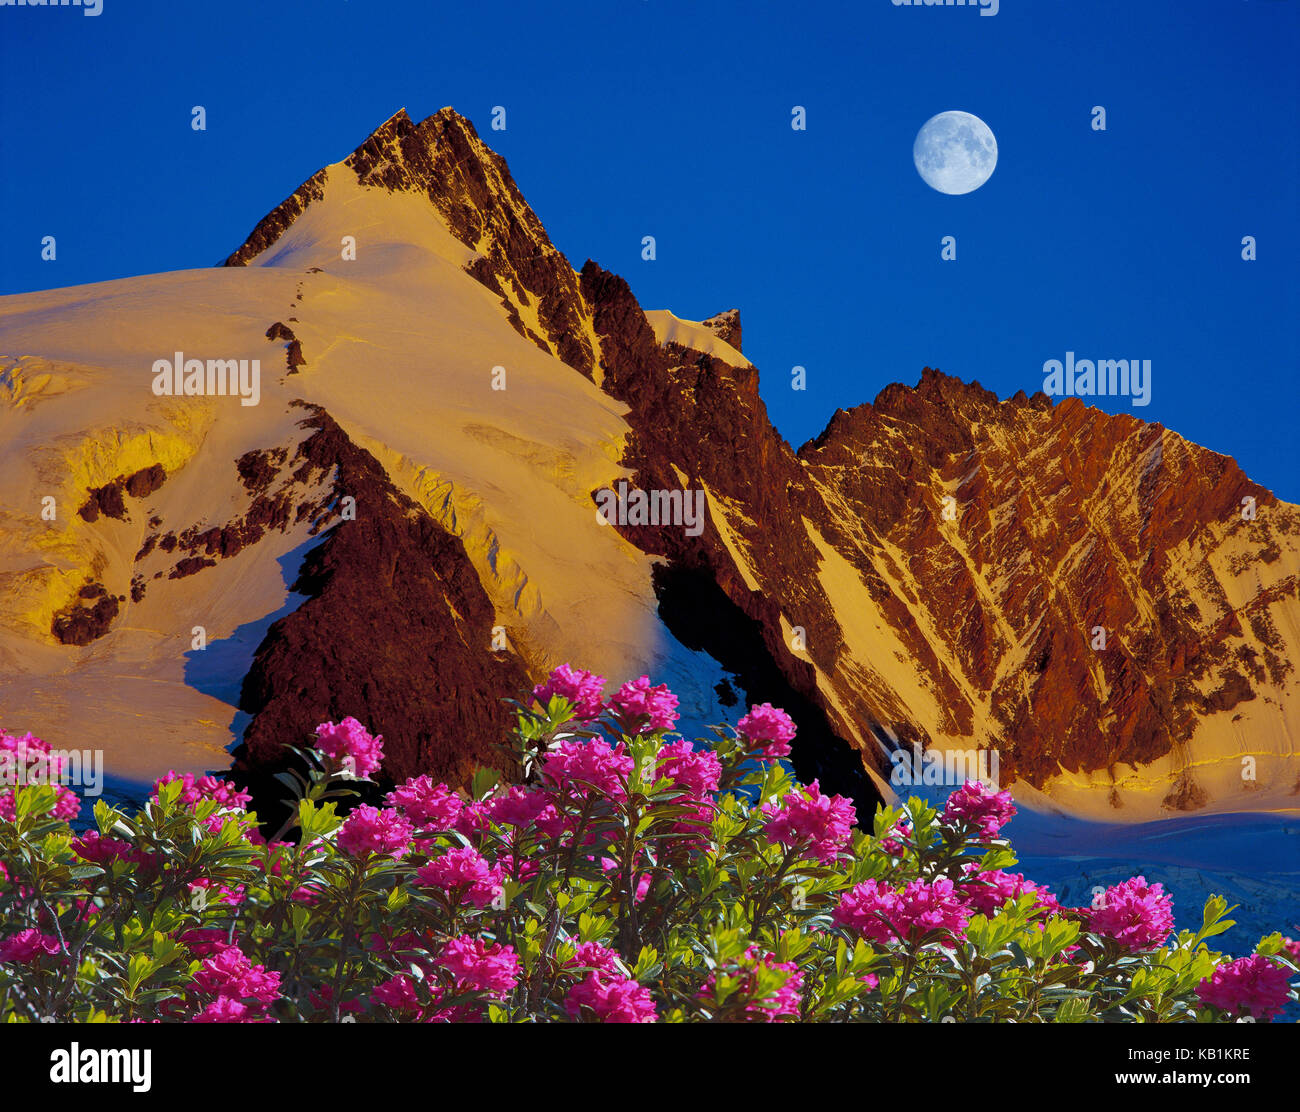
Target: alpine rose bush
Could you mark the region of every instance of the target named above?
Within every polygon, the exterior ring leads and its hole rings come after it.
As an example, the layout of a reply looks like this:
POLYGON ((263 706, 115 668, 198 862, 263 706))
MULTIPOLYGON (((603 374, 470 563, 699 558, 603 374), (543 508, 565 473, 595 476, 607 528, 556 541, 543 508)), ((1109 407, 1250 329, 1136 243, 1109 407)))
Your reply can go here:
POLYGON ((604 698, 605 678, 563 664, 518 703, 501 770, 481 768, 462 786, 420 775, 397 784, 384 777, 382 740, 350 716, 287 744, 278 780, 292 795, 284 822, 260 822, 247 791, 227 777, 167 773, 137 814, 96 802, 90 829, 71 830, 81 800, 58 781, 58 759, 38 737, 0 732, 0 854, 0 1022, 580 1022, 1113 1021, 1180 1022, 1274 1020, 1297 999, 1300 943, 1275 933, 1238 958, 1213 950, 1208 942, 1231 927, 1226 900, 1208 900, 1199 930, 1175 932, 1171 895, 1139 876, 1105 890, 1090 907, 1069 907, 1020 873, 1003 829, 1016 811, 1009 794, 968 781, 937 808, 916 797, 864 820, 850 799, 795 783, 785 763, 796 728, 782 709, 756 704, 712 740, 692 742, 671 732, 679 717, 673 692, 641 675, 604 698))

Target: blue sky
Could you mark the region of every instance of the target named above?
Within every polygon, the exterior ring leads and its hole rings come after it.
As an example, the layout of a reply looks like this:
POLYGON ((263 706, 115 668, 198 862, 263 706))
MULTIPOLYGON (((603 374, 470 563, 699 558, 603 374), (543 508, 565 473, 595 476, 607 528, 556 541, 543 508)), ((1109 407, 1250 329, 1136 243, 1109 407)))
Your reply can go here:
POLYGON ((914 383, 927 363, 1006 395, 1041 388, 1043 362, 1072 350, 1081 358, 1151 358, 1154 386, 1149 407, 1105 397, 1096 404, 1158 422, 1237 459, 1251 476, 1286 499, 1300 501, 1294 389, 1300 353, 1297 275, 1300 3, 1289 0, 1002 0, 993 18, 971 8, 896 7, 888 0, 790 5, 754 0, 575 0, 553 3, 176 2, 105 1, 97 18, 73 8, 0 8, 0 292, 8 293, 212 264, 239 245, 256 222, 317 168, 345 156, 399 106, 417 119, 451 104, 502 154, 557 244, 577 267, 589 256, 626 277, 643 305, 698 319, 734 305, 742 310, 745 351, 763 371, 763 393, 779 429, 796 446, 819 432, 834 409, 869 401, 890 381, 914 383), (976 113, 997 133, 1000 161, 991 181, 975 193, 950 198, 928 189, 912 167, 911 144, 923 121, 946 108, 976 113), (58 261, 40 261, 40 237, 57 235, 58 261), (789 389, 794 364, 808 368, 808 390, 789 389), (507 131, 489 130, 492 106, 506 106, 507 131), (942 236, 957 237, 957 261, 940 261, 942 236), (208 131, 191 131, 190 108, 206 107, 208 131), (791 106, 807 108, 807 131, 790 129, 791 106), (1241 260, 1242 236, 1257 236, 1257 261, 1241 260), (641 236, 656 236, 657 260, 641 260, 641 236), (1108 131, 1091 130, 1093 105, 1106 107, 1108 131))

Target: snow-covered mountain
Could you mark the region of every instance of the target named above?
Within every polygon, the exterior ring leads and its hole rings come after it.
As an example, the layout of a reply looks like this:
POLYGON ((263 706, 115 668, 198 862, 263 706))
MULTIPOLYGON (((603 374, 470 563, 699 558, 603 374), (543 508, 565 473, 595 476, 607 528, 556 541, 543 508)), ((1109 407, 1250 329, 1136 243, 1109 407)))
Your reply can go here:
POLYGON ((699 323, 640 308, 625 281, 589 261, 577 272, 554 246, 501 161, 451 109, 416 124, 399 111, 344 161, 321 169, 267 216, 223 266, 0 298, 0 721, 63 746, 99 745, 119 776, 225 766, 232 741, 245 768, 266 768, 318 721, 352 713, 386 736, 392 770, 460 778, 500 732, 504 699, 564 659, 621 680, 647 672, 684 695, 685 725, 737 717, 736 699, 785 704, 801 724, 796 771, 866 801, 889 791, 887 748, 997 749, 1003 779, 1076 812, 1145 820, 1169 808, 1294 808, 1300 770, 1300 511, 1249 481, 1233 462, 1155 425, 1036 395, 1005 400, 927 368, 917 387, 889 386, 873 404, 835 413, 823 434, 795 453, 769 422, 734 309, 699 323), (259 361, 258 397, 166 392, 190 359, 259 361), (620 484, 704 508, 699 527, 624 514, 605 524, 597 495, 620 484))

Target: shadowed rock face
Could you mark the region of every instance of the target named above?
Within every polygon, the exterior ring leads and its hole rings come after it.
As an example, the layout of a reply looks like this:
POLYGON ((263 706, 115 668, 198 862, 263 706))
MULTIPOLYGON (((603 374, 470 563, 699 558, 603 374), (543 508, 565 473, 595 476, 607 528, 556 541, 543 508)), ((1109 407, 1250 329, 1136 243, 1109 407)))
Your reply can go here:
MULTIPOLYGON (((1262 704, 1285 732, 1296 676, 1287 655, 1296 620, 1299 512, 1249 481, 1234 463, 1154 425, 1036 394, 1008 399, 927 368, 915 388, 891 384, 870 404, 835 413, 820 436, 795 452, 774 430, 758 392, 758 373, 671 343, 660 346, 626 282, 590 261, 575 275, 520 194, 503 160, 486 148, 468 122, 447 108, 417 125, 402 112, 385 123, 345 163, 365 186, 424 194, 458 238, 480 254, 466 271, 498 295, 511 326, 630 406, 624 462, 640 490, 708 490, 708 526, 694 538, 677 525, 616 526, 641 551, 663 558, 661 614, 685 641, 704 642, 685 614, 731 632, 708 651, 745 659, 751 698, 798 703, 805 747, 795 764, 826 770, 865 803, 872 792, 831 758, 833 747, 884 770, 881 740, 999 748, 1004 783, 1018 776, 1040 787, 1060 771, 1102 770, 1175 756, 1168 807, 1202 806, 1186 746, 1202 721, 1262 704), (1242 518, 1242 498, 1254 498, 1258 516, 1242 518)), ((447 655, 450 680, 433 689, 441 718, 393 693, 375 701, 374 728, 403 734, 402 750, 421 770, 462 768, 496 736, 499 720, 485 709, 470 711, 448 738, 427 740, 435 722, 456 714, 447 691, 514 694, 524 679, 516 662, 464 647, 488 644, 481 592, 463 553, 391 509, 366 524, 343 522, 308 560, 301 582, 314 599, 269 635, 246 687, 248 706, 258 708, 247 751, 268 754, 300 727, 288 708, 299 698, 313 708, 301 720, 360 713, 357 700, 371 697, 364 683, 333 703, 336 677, 364 673, 366 655, 380 649, 420 672, 447 655), (456 575, 391 583, 391 558, 405 551, 439 554, 456 575), (433 656, 406 657, 412 621, 431 621, 433 656), (467 642, 443 618, 482 615, 467 642)), ((258 255, 319 193, 318 174, 264 221, 228 264, 258 255)), ((739 351, 740 313, 730 309, 703 324, 739 351)), ((184 544, 192 559, 226 547, 225 533, 184 544)), ((379 490, 388 480, 369 456, 353 470, 379 490)))
MULTIPOLYGON (((501 765, 494 743, 503 739, 510 719, 501 700, 519 695, 528 679, 513 653, 491 651, 493 610, 460 541, 434 522, 422 508, 394 488, 374 456, 355 446, 324 410, 315 409, 301 425, 312 431, 283 466, 300 480, 335 473, 332 509, 337 518, 343 498, 355 499, 355 518, 343 515, 308 554, 291 589, 309 597, 299 608, 270 627, 243 685, 240 707, 253 716, 237 754, 237 769, 254 774, 281 765, 285 744, 302 744, 320 722, 354 716, 385 740, 385 774, 397 781, 424 772, 454 785, 466 782, 474 764, 501 765)), ((259 465, 246 459, 240 469, 253 474, 259 465)))

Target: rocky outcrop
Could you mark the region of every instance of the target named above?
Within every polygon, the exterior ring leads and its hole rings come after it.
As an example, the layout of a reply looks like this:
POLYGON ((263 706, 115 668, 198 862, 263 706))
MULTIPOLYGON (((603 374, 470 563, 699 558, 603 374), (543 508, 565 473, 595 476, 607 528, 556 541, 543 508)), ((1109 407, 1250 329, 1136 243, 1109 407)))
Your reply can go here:
POLYGON ((89 498, 78 510, 79 517, 92 524, 101 515, 123 521, 128 520, 125 497, 141 498, 146 497, 162 486, 166 478, 166 472, 160 463, 138 470, 130 476, 120 476, 105 485, 88 491, 89 498))
MULTIPOLYGON (((397 781, 423 772, 453 784, 465 783, 475 764, 502 765, 496 745, 505 735, 510 716, 502 699, 517 697, 528 681, 522 666, 511 651, 492 651, 494 612, 461 543, 392 485, 379 462, 352 442, 323 410, 313 408, 301 425, 311 432, 281 466, 301 480, 332 474, 333 524, 306 557, 292 588, 308 600, 270 628, 245 679, 240 704, 252 717, 237 755, 236 769, 246 775, 264 774, 284 762, 284 745, 302 743, 320 722, 354 716, 385 739, 385 773, 397 781)), ((240 472, 253 473, 270 464, 268 456, 255 463, 245 456, 240 472)))
POLYGON ((702 322, 704 326, 737 351, 742 353, 742 333, 739 309, 733 308, 708 319, 702 322))
POLYGON ((109 594, 104 586, 98 583, 88 583, 79 590, 77 598, 55 614, 52 623, 52 633, 56 640, 65 645, 82 646, 87 645, 107 633, 119 610, 119 603, 125 600, 109 594))

